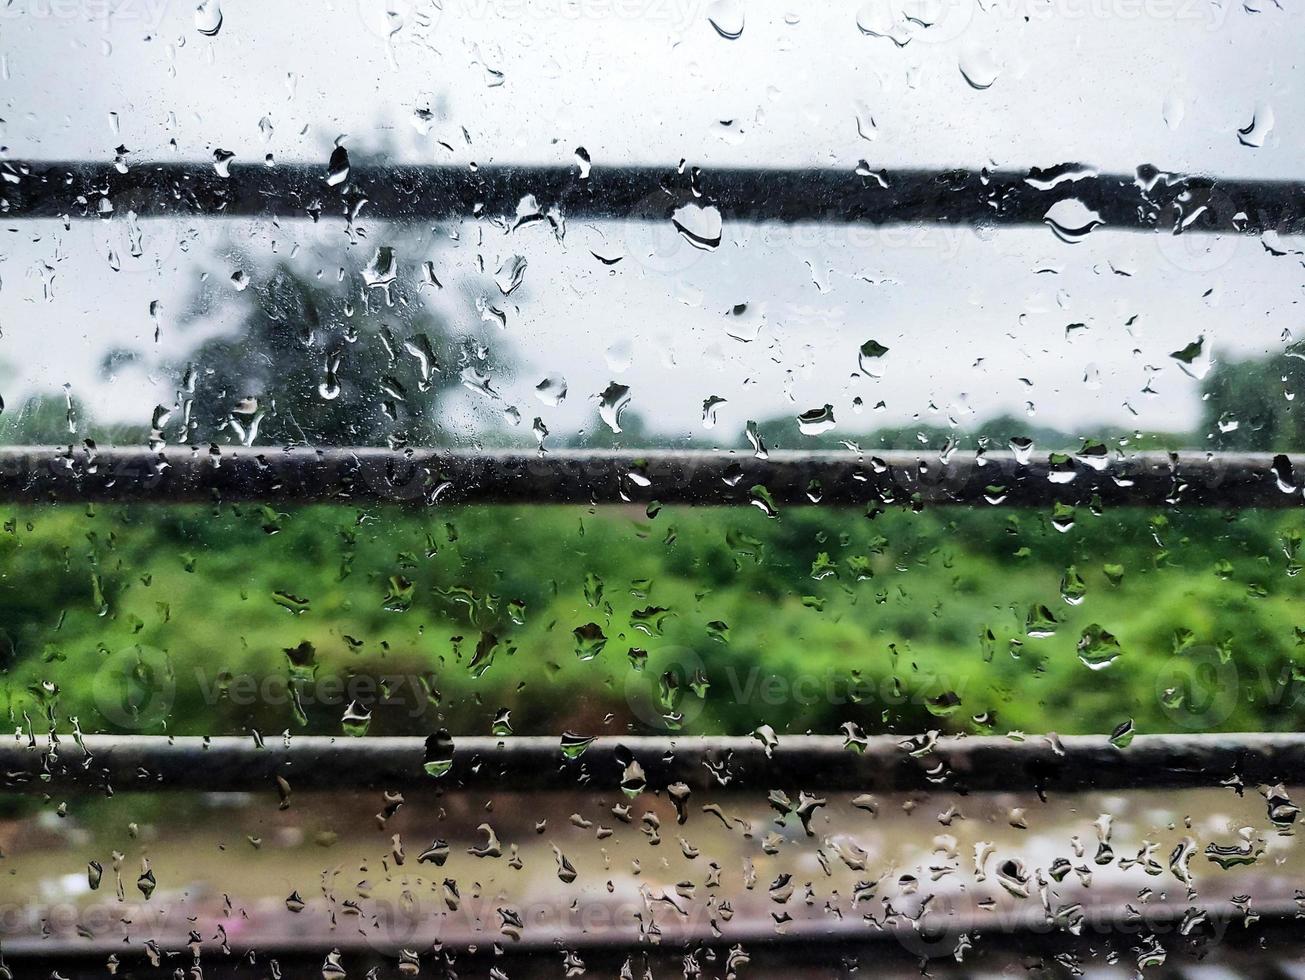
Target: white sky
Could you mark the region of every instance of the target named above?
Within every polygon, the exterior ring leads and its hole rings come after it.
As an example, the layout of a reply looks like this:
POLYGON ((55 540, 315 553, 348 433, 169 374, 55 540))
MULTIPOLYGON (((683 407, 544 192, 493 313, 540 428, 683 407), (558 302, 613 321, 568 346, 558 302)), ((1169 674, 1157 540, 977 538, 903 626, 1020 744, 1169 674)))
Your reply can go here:
MULTIPOLYGON (((1257 177, 1305 176, 1300 60, 1305 14, 1261 0, 1219 6, 1195 0, 915 0, 915 16, 937 24, 922 30, 885 5, 749 2, 715 7, 722 24, 742 8, 745 28, 736 41, 718 35, 701 0, 449 0, 419 3, 349 0, 327 4, 225 2, 217 36, 198 33, 193 0, 14 0, 0 12, 0 114, 9 157, 109 159, 122 142, 135 159, 207 160, 218 146, 245 160, 324 161, 337 135, 359 149, 384 143, 405 162, 570 162, 583 145, 596 165, 627 163, 833 167, 1046 166, 1073 160, 1127 173, 1143 162, 1178 171, 1257 177), (1237 130, 1273 115, 1263 147, 1242 146, 1237 130), (857 25, 891 25, 894 16, 907 45, 865 34, 857 25), (960 67, 997 78, 982 92, 967 84, 960 67), (429 134, 411 125, 417 107, 437 113, 429 134), (873 141, 858 136, 857 115, 875 120, 873 141), (265 115, 275 127, 269 143, 257 126, 265 115)), ((595 394, 613 379, 632 387, 632 407, 657 427, 709 444, 742 445, 742 422, 832 403, 843 431, 922 418, 965 423, 1034 403, 1033 421, 1084 432, 1099 423, 1182 429, 1196 418, 1198 385, 1167 355, 1204 334, 1216 358, 1281 350, 1284 332, 1300 337, 1301 258, 1270 255, 1256 238, 1172 237, 1098 231, 1070 246, 1044 228, 998 230, 755 226, 728 221, 720 249, 698 252, 662 225, 570 221, 561 244, 538 222, 510 236, 466 222, 458 244, 399 258, 408 272, 432 256, 447 287, 437 302, 457 330, 479 324, 472 297, 497 295, 491 276, 503 256, 527 256, 526 284, 509 298, 506 348, 522 368, 498 384, 506 400, 559 433, 591 421, 595 394), (890 348, 882 380, 853 379, 858 345, 872 338, 890 348), (744 301, 759 313, 757 339, 745 344, 726 334, 725 310, 744 301), (559 408, 541 406, 530 392, 544 375, 565 375, 571 394, 559 408), (716 429, 701 428, 702 399, 723 396, 716 429), (613 268, 597 263, 590 250, 626 256, 613 268), (854 416, 856 395, 887 410, 854 416)), ((155 403, 170 403, 176 379, 142 370, 105 378, 99 362, 108 347, 133 347, 151 364, 180 356, 194 337, 167 328, 205 271, 223 284, 239 261, 214 250, 233 227, 201 228, 197 245, 177 248, 196 223, 143 222, 145 255, 131 258, 124 223, 0 222, 0 395, 11 406, 32 390, 70 386, 102 416, 147 421, 155 403), (164 303, 164 339, 155 346, 149 300, 164 303)), ((361 270, 388 232, 368 224, 369 241, 350 248, 339 228, 293 223, 234 228, 253 250, 303 240, 302 268, 361 270)))

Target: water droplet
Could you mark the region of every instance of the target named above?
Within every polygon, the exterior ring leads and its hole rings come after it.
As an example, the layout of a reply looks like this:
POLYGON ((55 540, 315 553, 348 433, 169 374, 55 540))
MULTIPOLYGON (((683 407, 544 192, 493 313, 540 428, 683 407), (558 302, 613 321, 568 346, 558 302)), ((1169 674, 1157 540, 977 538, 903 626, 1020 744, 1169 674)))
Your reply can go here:
POLYGON ((899 47, 904 47, 911 39, 910 26, 899 16, 894 4, 885 0, 870 0, 858 9, 855 18, 858 29, 866 36, 889 39, 899 47))
POLYGON ((797 419, 800 432, 804 435, 811 436, 819 435, 835 427, 835 420, 832 405, 826 404, 822 407, 808 410, 799 415, 797 419))
POLYGON ((1085 581, 1075 566, 1071 565, 1067 568, 1062 577, 1060 588, 1062 598, 1067 604, 1076 606, 1082 604, 1087 594, 1087 587, 1085 581))
POLYGON ((325 400, 333 400, 338 397, 341 391, 337 373, 340 361, 339 355, 333 355, 326 358, 324 369, 324 377, 318 388, 319 395, 325 400))
POLYGON ((712 428, 716 425, 717 417, 717 410, 719 406, 726 403, 727 399, 713 395, 704 400, 702 410, 702 421, 704 428, 712 428))
POLYGON ((592 164, 591 158, 589 152, 582 146, 576 148, 574 155, 579 172, 579 178, 586 181, 590 176, 592 164))
POLYGON ((218 176, 225 178, 230 178, 230 162, 235 156, 234 152, 219 148, 213 151, 214 169, 218 176))
POLYGON ((739 38, 743 32, 745 19, 743 5, 740 0, 714 0, 709 7, 707 15, 711 25, 721 37, 731 40, 739 38))
POLYGON ((212 37, 218 34, 223 24, 223 14, 218 0, 204 0, 196 8, 194 14, 194 21, 196 29, 203 35, 212 37))
POLYGON ((676 209, 672 215, 672 223, 683 238, 696 248, 709 251, 719 247, 723 232, 723 222, 719 210, 712 206, 703 206, 690 202, 676 209))
POLYGON ((347 181, 350 175, 350 159, 346 148, 342 145, 337 145, 332 152, 328 164, 328 170, 326 181, 329 186, 338 186, 347 181))
POLYGON ((1245 127, 1238 130, 1238 139, 1242 145, 1252 148, 1261 148, 1275 125, 1275 117, 1271 106, 1264 102, 1260 102, 1256 106, 1251 120, 1245 127))
POLYGON ((398 276, 397 261, 394 250, 391 246, 378 246, 367 266, 362 271, 362 277, 365 285, 369 288, 380 288, 388 291, 390 285, 396 281, 398 276))
POLYGON ((963 51, 959 60, 959 69, 965 81, 975 90, 985 90, 990 88, 1000 74, 1001 67, 991 51, 980 47, 971 47, 963 51))
POLYGON ((447 730, 442 729, 435 734, 428 737, 425 743, 425 754, 423 764, 423 768, 427 775, 437 778, 443 777, 452 769, 454 752, 454 745, 453 740, 447 730))
POLYGON ((646 775, 640 763, 631 757, 625 763, 621 779, 621 790, 628 797, 632 799, 642 793, 646 787, 646 775))
POLYGON ((561 750, 564 757, 569 760, 577 760, 590 746, 595 741, 595 736, 585 736, 565 731, 561 737, 561 750))
POLYGON ((761 484, 756 484, 749 489, 749 501, 768 517, 773 518, 777 517, 779 512, 775 501, 768 488, 761 484))
POLYGON ((1284 454, 1277 454, 1272 461, 1272 468, 1279 491, 1288 494, 1294 494, 1299 489, 1295 481, 1294 470, 1290 458, 1284 454))
POLYGON ((600 655, 606 644, 607 638, 600 625, 592 622, 575 628, 572 632, 576 642, 576 655, 582 661, 590 661, 600 655))
POLYGON ((1085 439, 1083 445, 1075 456, 1079 462, 1099 472, 1105 471, 1109 464, 1109 451, 1105 444, 1097 440, 1085 439))
POLYGON ((508 295, 521 286, 528 263, 526 257, 519 255, 512 255, 503 261, 495 275, 496 284, 503 295, 508 295))
POLYGON ((1091 624, 1082 633, 1077 645, 1077 656, 1083 664, 1093 670, 1103 669, 1115 661, 1123 652, 1115 636, 1097 624, 1091 624))
POLYGON ((1081 201, 1076 198, 1069 197, 1058 201, 1050 207, 1044 216, 1044 221, 1062 241, 1071 244, 1076 244, 1097 227, 1104 223, 1099 213, 1089 208, 1081 201))
POLYGON ((1211 368, 1212 360, 1206 347, 1204 334, 1179 350, 1170 353, 1170 357, 1177 361, 1181 369, 1190 376, 1199 380, 1204 378, 1211 368))
POLYGON ((511 710, 505 708, 499 710, 496 715, 491 724, 491 732, 494 736, 501 737, 511 736, 514 732, 511 722, 511 710))
POLYGON ((557 876, 563 883, 568 884, 572 883, 578 878, 578 873, 575 868, 569 860, 557 846, 553 845, 552 849, 554 853, 557 867, 557 876))
POLYGON ((561 403, 567 397, 567 383, 565 378, 560 376, 551 376, 543 379, 535 387, 535 393, 538 400, 547 406, 554 407, 561 403))
POLYGON ((1224 870, 1239 866, 1249 866, 1255 864, 1264 851, 1264 841, 1257 839, 1253 840, 1248 835, 1237 843, 1224 845, 1213 842, 1207 845, 1204 853, 1207 859, 1224 870))
POLYGON ((1134 721, 1130 718, 1116 727, 1112 732, 1110 736, 1110 740, 1112 744, 1119 748, 1126 748, 1131 744, 1136 733, 1134 721))
POLYGON ((884 355, 889 352, 889 348, 873 340, 868 340, 859 348, 858 363, 862 373, 872 377, 882 377, 881 360, 884 355))
POLYGON ((615 433, 621 433, 620 418, 630 401, 630 387, 612 381, 600 395, 599 415, 603 422, 615 433))
POLYGON ((925 698, 926 709, 932 714, 938 717, 948 717, 956 713, 962 706, 962 698, 954 691, 945 691, 933 697, 925 698))
POLYGON ((1045 605, 1036 604, 1030 607, 1025 620, 1025 630, 1027 637, 1039 639, 1054 636, 1058 623, 1054 615, 1045 605))
POLYGON ((370 725, 371 717, 371 709, 363 705, 358 700, 354 700, 345 709, 341 721, 343 731, 350 736, 359 737, 366 735, 370 725))
POLYGON ((438 867, 446 864, 450 851, 449 843, 442 839, 437 839, 418 856, 418 863, 431 863, 438 867))

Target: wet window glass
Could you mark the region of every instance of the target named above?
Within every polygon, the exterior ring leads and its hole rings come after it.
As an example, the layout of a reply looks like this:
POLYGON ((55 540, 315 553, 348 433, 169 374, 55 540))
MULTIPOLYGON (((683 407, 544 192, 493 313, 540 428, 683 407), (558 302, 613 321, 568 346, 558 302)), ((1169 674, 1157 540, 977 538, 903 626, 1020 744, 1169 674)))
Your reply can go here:
POLYGON ((1299 8, 1288 2, 1186 0, 337 0, 309 5, 207 0, 0 0, 0 709, 11 734, 0 741, 0 978, 562 977, 975 976, 1293 977, 1301 972, 1305 866, 1294 835, 1305 778, 1305 520, 1305 169, 1299 8))

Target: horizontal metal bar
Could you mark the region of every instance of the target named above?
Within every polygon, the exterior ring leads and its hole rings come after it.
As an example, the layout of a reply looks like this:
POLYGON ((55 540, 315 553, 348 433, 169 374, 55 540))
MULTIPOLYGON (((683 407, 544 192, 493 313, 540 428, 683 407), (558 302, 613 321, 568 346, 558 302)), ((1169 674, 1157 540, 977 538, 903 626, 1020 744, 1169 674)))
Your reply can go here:
MULTIPOLYGON (((1254 947, 1272 937, 1274 955, 1288 955, 1300 950, 1299 907, 1291 898, 1253 901, 1254 921, 1248 921, 1246 908, 1229 901, 1085 903, 1071 933, 1066 922, 1054 922, 1042 907, 1009 907, 993 912, 947 911, 942 901, 915 921, 900 912, 894 921, 879 923, 858 916, 795 919, 778 929, 772 920, 738 915, 729 920, 716 919, 717 932, 706 928, 707 914, 696 915, 700 925, 682 924, 672 912, 659 915, 655 943, 647 935, 648 922, 608 923, 597 929, 558 929, 555 921, 533 929, 528 921, 519 938, 508 940, 499 930, 498 914, 476 931, 456 921, 450 929, 435 910, 385 925, 370 921, 364 900, 356 927, 314 930, 311 923, 295 918, 292 931, 270 934, 265 915, 235 935, 195 941, 189 930, 148 936, 160 951, 180 951, 189 959, 199 950, 206 970, 228 957, 276 957, 284 968, 300 957, 315 957, 318 968, 325 954, 334 949, 349 957, 386 960, 406 949, 429 956, 433 948, 461 957, 475 954, 475 947, 499 942, 492 956, 540 955, 565 949, 589 955, 643 953, 674 958, 693 950, 724 950, 740 945, 750 952, 780 953, 819 945, 831 954, 859 950, 900 962, 953 958, 956 943, 965 935, 973 944, 966 961, 995 953, 1038 950, 1059 953, 1088 946, 1099 954, 1119 943, 1131 944, 1143 935, 1158 938, 1177 955, 1185 943, 1178 931, 1186 919, 1201 922, 1185 942, 1254 947)), ((136 976, 146 952, 141 945, 130 946, 116 935, 103 937, 9 937, 3 943, 4 958, 29 965, 97 958, 101 972, 105 956, 113 955, 136 976)), ((490 908, 514 906, 511 898, 497 897, 490 908)))
POLYGON ((1278 783, 1305 785, 1305 734, 1140 735, 1125 749, 1100 736, 1032 736, 1022 742, 1000 737, 953 737, 928 740, 876 735, 857 753, 839 736, 787 736, 770 752, 753 737, 597 737, 575 760, 565 757, 559 737, 455 737, 447 773, 437 777, 427 773, 427 740, 419 737, 363 737, 291 736, 257 744, 251 737, 85 736, 81 746, 66 735, 54 746, 15 739, 0 745, 0 789, 35 792, 197 790, 272 790, 282 778, 295 790, 369 788, 517 790, 609 790, 630 782, 636 763, 642 786, 655 791, 680 782, 694 789, 759 788, 866 791, 1078 791, 1135 788, 1214 787, 1235 774, 1246 784, 1278 783))
POLYGON ((965 504, 1047 505, 1053 502, 1086 503, 1098 498, 1104 506, 1283 507, 1302 505, 1305 455, 1169 453, 1148 452, 1116 457, 1043 455, 1023 461, 1009 452, 956 452, 945 458, 908 452, 771 452, 765 460, 748 453, 663 450, 557 450, 543 455, 529 451, 391 450, 376 448, 168 448, 164 450, 0 447, 0 502, 158 502, 263 501, 273 503, 392 503, 425 506, 441 503, 617 504, 635 502, 700 505, 755 504, 762 508, 805 505, 867 506, 965 504))
POLYGON ((443 220, 480 214, 515 217, 520 200, 531 194, 543 210, 557 205, 570 218, 665 220, 686 203, 716 207, 726 220, 881 224, 935 222, 993 225, 1041 224, 1054 203, 1073 197, 1097 213, 1104 227, 1127 230, 1161 229, 1186 232, 1305 233, 1305 182, 1254 180, 1162 173, 1146 166, 1131 174, 1104 174, 1072 166, 1040 170, 882 170, 876 177, 832 169, 711 168, 700 172, 660 166, 594 167, 584 179, 576 166, 442 166, 358 164, 350 168, 347 179, 331 185, 326 164, 230 164, 224 177, 210 164, 193 162, 113 164, 104 161, 0 161, 0 218, 104 218, 132 212, 141 217, 272 216, 285 219, 346 214, 364 200, 363 216, 389 220, 443 220))

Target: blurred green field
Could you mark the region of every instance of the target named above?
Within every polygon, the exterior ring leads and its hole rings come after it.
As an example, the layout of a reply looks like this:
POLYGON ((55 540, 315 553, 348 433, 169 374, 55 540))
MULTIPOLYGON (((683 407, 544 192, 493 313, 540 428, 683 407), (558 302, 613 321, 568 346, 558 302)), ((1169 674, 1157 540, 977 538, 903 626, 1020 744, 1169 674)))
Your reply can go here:
POLYGON ((0 610, 4 664, 0 692, 11 727, 95 732, 413 734, 442 728, 461 734, 537 734, 677 731, 746 734, 765 722, 779 732, 900 731, 1108 733, 1131 719, 1138 732, 1299 728, 1302 631, 1298 512, 1078 512, 1067 531, 1053 526, 1049 511, 953 508, 865 517, 851 510, 792 508, 772 520, 755 509, 616 509, 473 507, 424 512, 323 506, 288 510, 225 505, 217 508, 19 507, 7 510, 0 536, 0 610))

